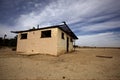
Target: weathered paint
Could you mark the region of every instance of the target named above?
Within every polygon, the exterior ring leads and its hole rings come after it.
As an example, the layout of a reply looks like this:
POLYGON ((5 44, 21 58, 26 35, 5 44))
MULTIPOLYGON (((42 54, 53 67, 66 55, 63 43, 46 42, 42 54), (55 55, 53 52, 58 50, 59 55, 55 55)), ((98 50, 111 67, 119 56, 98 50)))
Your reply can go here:
POLYGON ((73 50, 73 42, 70 41, 70 38, 72 37, 69 36, 64 32, 62 30, 58 29, 58 33, 57 37, 58 35, 57 40, 58 38, 57 42, 58 40, 57 47, 58 55, 63 54, 67 52, 67 36, 69 39, 69 52, 73 50), (61 39, 61 35, 62 31, 64 34, 64 39, 61 39))
POLYGON ((66 53, 66 49, 67 43, 66 45, 67 36, 69 39, 69 51, 72 51, 73 49, 73 42, 70 41, 70 36, 69 36, 64 32, 58 28, 49 28, 51 29, 46 29, 33 31, 25 32, 23 33, 27 33, 27 39, 20 39, 21 37, 20 38, 21 33, 18 34, 17 49, 18 52, 23 52, 18 54, 48 54, 57 56, 58 55, 66 53), (51 37, 49 38, 41 38, 41 31, 45 31, 46 30, 51 30, 51 37), (61 35, 62 31, 64 34, 64 39, 61 39, 61 35))

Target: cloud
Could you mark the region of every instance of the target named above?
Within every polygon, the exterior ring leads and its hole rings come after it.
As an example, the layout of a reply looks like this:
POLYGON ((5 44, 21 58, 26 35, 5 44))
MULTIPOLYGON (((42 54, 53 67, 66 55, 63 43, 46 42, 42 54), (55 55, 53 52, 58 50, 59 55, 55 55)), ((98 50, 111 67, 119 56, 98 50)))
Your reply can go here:
POLYGON ((82 36, 84 35, 78 36, 79 40, 78 39, 76 43, 80 46, 93 46, 106 47, 120 47, 120 37, 119 39, 120 35, 120 32, 116 33, 112 32, 108 32, 106 33, 102 33, 91 35, 86 35, 82 36))
MULTIPOLYGON (((116 31, 110 32, 109 30, 112 29, 120 28, 120 24, 119 26, 120 20, 120 1, 118 0, 78 0, 51 0, 51 2, 46 0, 46 1, 41 3, 40 1, 38 4, 37 0, 35 0, 36 2, 33 1, 34 2, 25 3, 25 5, 22 4, 22 8, 25 7, 26 7, 22 12, 15 20, 12 31, 15 30, 23 30, 32 28, 33 26, 36 27, 39 23, 40 27, 42 27, 59 24, 60 23, 63 21, 66 21, 72 30, 78 35, 79 39, 77 42, 78 44, 83 45, 102 46, 120 46, 118 41, 120 40, 120 39, 116 33, 116 31), (91 35, 87 35, 88 33, 96 31, 95 32, 105 31, 103 30, 108 30, 107 32, 104 32, 91 35), (84 33, 86 35, 80 35, 80 33, 84 33), (100 43, 98 43, 98 41, 103 41, 100 43), (32 6, 31 8, 30 5, 32 6), (29 8, 31 9, 26 9, 29 8)), ((4 31, 8 31, 12 29, 8 26, 7 28, 7 25, 1 25, 6 27, 2 27, 3 31, 2 33, 4 34, 4 31)), ((21 8, 19 7, 18 7, 19 9, 21 8)), ((18 2, 17 4, 19 4, 18 2)), ((23 1, 24 3, 24 0, 23 1)))
MULTIPOLYGON (((14 25, 18 27, 18 31, 19 30, 23 29, 21 30, 32 28, 33 26, 37 26, 39 23, 40 27, 43 27, 53 25, 60 23, 63 21, 65 21, 69 24, 71 29, 74 31, 78 30, 84 32, 84 33, 88 31, 97 31, 111 29, 115 28, 119 28, 119 21, 113 21, 99 22, 107 19, 108 20, 116 15, 117 15, 117 13, 119 10, 119 5, 120 1, 119 1, 115 2, 116 1, 114 0, 96 0, 90 1, 92 0, 68 0, 70 1, 62 0, 55 0, 57 1, 53 1, 47 5, 42 7, 38 6, 34 6, 37 8, 35 9, 33 9, 32 12, 30 12, 26 14, 21 14, 19 18, 16 19, 16 25, 14 25), (77 22, 78 23, 79 21, 79 24, 75 24, 77 22), (117 4, 113 4, 114 1, 115 3, 117 4), (70 24, 74 24, 74 25, 72 25, 70 24), (115 13, 116 11, 116 14, 115 13)), ((41 5, 41 3, 34 3, 34 5, 41 5)))
POLYGON ((120 21, 109 21, 107 22, 106 22, 94 24, 89 25, 81 27, 80 30, 83 31, 98 31, 111 29, 118 28, 120 28, 120 23, 119 25, 120 21))
MULTIPOLYGON (((18 25, 23 26, 27 28, 28 28, 34 25, 34 26, 38 24, 42 25, 46 25, 46 24, 48 25, 60 23, 62 21, 66 21, 70 24, 80 21, 85 21, 88 19, 86 18, 93 17, 99 15, 104 12, 104 14, 111 11, 111 12, 116 10, 117 9, 119 8, 114 9, 112 9, 116 7, 115 5, 112 6, 112 3, 113 0, 104 0, 106 1, 102 0, 101 1, 97 0, 92 0, 94 1, 88 0, 68 0, 70 1, 62 0, 52 1, 49 5, 40 8, 40 10, 38 10, 38 7, 36 11, 35 8, 32 12, 25 14, 21 14, 21 16, 16 20, 17 24, 18 25), (43 8, 42 12, 41 9, 41 8, 43 8), (111 9, 111 5, 112 7, 112 8, 111 9), (107 10, 109 11, 106 11, 107 10)), ((41 3, 36 3, 36 5, 38 5, 41 3)))

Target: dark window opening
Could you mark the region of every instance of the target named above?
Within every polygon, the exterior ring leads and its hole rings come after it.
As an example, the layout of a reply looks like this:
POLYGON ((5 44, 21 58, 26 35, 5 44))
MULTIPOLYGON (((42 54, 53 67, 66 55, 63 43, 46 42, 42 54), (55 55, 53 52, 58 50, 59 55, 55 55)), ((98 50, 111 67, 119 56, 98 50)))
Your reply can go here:
POLYGON ((41 38, 51 37, 51 30, 46 30, 48 31, 41 31, 41 38))
POLYGON ((64 39, 64 33, 62 31, 61 36, 61 38, 64 39))
POLYGON ((27 39, 27 33, 23 33, 25 34, 21 34, 21 39, 27 39))

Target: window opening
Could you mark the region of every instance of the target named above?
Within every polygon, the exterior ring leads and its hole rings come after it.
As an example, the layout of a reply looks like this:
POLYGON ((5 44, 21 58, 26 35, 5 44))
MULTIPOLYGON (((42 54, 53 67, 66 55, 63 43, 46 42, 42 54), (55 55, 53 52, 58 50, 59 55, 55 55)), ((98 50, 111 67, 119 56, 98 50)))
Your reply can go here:
POLYGON ((51 37, 51 30, 46 30, 48 31, 41 31, 41 38, 44 38, 51 37))

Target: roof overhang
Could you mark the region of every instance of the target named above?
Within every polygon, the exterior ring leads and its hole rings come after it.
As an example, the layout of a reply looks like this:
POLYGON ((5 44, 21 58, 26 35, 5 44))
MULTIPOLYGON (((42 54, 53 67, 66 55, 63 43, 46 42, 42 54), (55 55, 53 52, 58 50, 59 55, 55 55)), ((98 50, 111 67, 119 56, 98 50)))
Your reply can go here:
POLYGON ((11 31, 11 33, 18 33, 16 34, 20 33, 33 31, 41 30, 45 29, 58 28, 60 29, 70 36, 74 39, 78 39, 78 38, 71 30, 67 25, 57 25, 55 26, 46 27, 42 28, 32 29, 20 31, 11 31))

